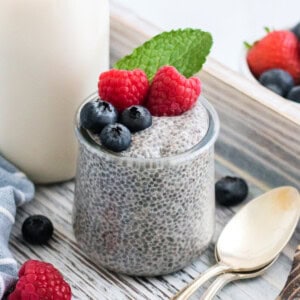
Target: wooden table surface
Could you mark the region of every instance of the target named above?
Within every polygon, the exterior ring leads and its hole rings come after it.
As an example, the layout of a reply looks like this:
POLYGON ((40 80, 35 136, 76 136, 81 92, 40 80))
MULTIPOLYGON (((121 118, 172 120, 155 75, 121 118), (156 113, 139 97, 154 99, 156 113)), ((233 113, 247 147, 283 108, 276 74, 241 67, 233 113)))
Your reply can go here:
MULTIPOLYGON (((241 206, 230 208, 217 207, 216 226, 215 236, 207 251, 190 265, 181 271, 171 275, 154 278, 135 278, 109 272, 97 265, 78 248, 72 230, 71 218, 74 188, 74 181, 47 186, 37 186, 35 200, 19 210, 16 224, 13 229, 10 247, 19 263, 23 263, 26 259, 38 259, 50 262, 59 268, 72 287, 73 299, 113 300, 132 299, 169 299, 173 294, 214 263, 214 244, 224 225, 241 206), (21 225, 25 218, 32 214, 42 214, 50 217, 55 225, 55 236, 47 246, 32 246, 24 242, 21 236, 21 225)), ((221 124, 221 132, 216 147, 216 179, 229 174, 243 177, 249 182, 250 190, 248 200, 274 187, 282 185, 292 185, 300 189, 300 130, 298 114, 286 116, 280 111, 276 113, 275 108, 263 102, 272 96, 272 94, 235 74, 213 60, 209 60, 200 75, 204 88, 203 94, 216 108, 220 116, 221 124)), ((233 283, 223 289, 216 299, 245 300, 249 299, 262 300, 274 299, 284 284, 291 266, 291 260, 297 245, 300 241, 300 231, 298 226, 292 239, 272 268, 262 278, 233 283)), ((112 2, 111 7, 111 58, 113 62, 160 30, 145 22, 112 2)), ((200 289, 193 299, 198 299, 204 289, 200 289)))

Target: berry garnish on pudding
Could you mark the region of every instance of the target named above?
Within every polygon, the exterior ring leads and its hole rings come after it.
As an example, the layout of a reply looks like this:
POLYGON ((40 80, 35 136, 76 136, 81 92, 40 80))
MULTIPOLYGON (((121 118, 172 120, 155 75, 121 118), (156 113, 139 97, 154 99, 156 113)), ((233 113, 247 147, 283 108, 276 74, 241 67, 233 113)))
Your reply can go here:
POLYGON ((128 108, 123 111, 120 117, 120 122, 125 126, 133 133, 144 130, 152 125, 152 118, 151 114, 148 109, 142 106, 135 105, 128 108))
POLYGON ((141 105, 144 101, 148 92, 149 87, 149 83, 145 72, 139 69, 132 70, 132 71, 112 69, 106 72, 100 74, 99 78, 98 89, 100 98, 109 102, 114 105, 117 110, 121 112, 125 109, 133 105, 141 105))
POLYGON ((156 116, 173 116, 180 115, 192 108, 195 104, 201 92, 201 84, 199 78, 195 77, 192 77, 188 79, 178 72, 176 68, 171 66, 165 66, 160 68, 156 74, 151 85, 147 102, 147 106, 151 113, 156 116))
POLYGON ((115 152, 120 152, 127 149, 129 146, 131 142, 131 134, 128 128, 121 124, 117 123, 113 124, 110 124, 104 127, 100 134, 100 140, 102 145, 106 148, 115 152))
POLYGON ((94 133, 100 133, 105 126, 109 124, 114 124, 118 119, 118 112, 114 106, 111 103, 97 99, 96 100, 86 103, 81 110, 80 114, 80 118, 81 126, 86 129, 94 133))
POLYGON ((208 130, 208 115, 200 100, 201 88, 200 78, 192 76, 201 69, 210 50, 212 43, 211 34, 195 29, 187 29, 161 33, 133 51, 133 53, 123 58, 116 63, 114 68, 100 74, 98 84, 98 94, 100 99, 86 103, 82 108, 80 114, 80 126, 87 131, 92 139, 106 149, 126 156, 135 157, 154 158, 168 156, 184 152, 200 142, 208 130))
MULTIPOLYGON (((122 156, 145 158, 158 158, 182 153, 195 145, 203 138, 207 131, 209 126, 208 115, 199 98, 201 91, 201 84, 199 78, 195 77, 187 78, 178 72, 176 68, 171 66, 163 66, 156 72, 147 92, 147 97, 142 101, 143 105, 134 105, 127 107, 130 102, 126 100, 122 103, 122 97, 119 98, 118 107, 124 109, 117 115, 117 110, 110 101, 113 97, 109 93, 114 94, 114 91, 107 88, 106 95, 106 99, 87 102, 83 107, 80 115, 82 127, 88 130, 91 138, 106 149, 117 153, 122 156), (105 108, 99 109, 97 103, 105 103, 105 108), (91 115, 90 119, 86 116, 91 115)), ((109 76, 115 77, 115 72, 106 72, 105 78, 109 83, 109 76)), ((102 85, 100 84, 99 95, 102 95, 101 89, 102 85)), ((140 82, 136 74, 136 82, 140 82)))

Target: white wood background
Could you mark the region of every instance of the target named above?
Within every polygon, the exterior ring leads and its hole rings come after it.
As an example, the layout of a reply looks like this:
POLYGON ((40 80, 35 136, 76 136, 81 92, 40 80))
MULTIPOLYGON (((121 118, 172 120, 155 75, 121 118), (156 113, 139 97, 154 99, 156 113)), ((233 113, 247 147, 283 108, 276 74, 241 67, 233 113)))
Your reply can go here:
POLYGON ((220 61, 228 67, 236 71, 240 71, 240 57, 242 53, 243 45, 243 41, 247 41, 252 42, 265 34, 264 27, 268 27, 276 29, 286 28, 300 22, 300 0, 228 0, 224 1, 216 0, 186 0, 182 1, 164 0, 153 0, 149 1, 131 0, 115 0, 113 1, 128 8, 141 17, 165 30, 176 28, 194 27, 204 29, 211 32, 214 38, 214 45, 212 51, 212 57, 220 61))

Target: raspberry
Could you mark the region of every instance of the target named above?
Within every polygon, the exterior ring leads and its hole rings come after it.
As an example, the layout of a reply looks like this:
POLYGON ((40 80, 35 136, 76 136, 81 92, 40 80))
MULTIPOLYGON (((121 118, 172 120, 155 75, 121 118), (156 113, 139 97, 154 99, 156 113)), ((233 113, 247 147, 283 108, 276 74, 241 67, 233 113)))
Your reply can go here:
POLYGON ((117 108, 120 112, 129 107, 133 105, 141 105, 145 99, 149 88, 149 83, 145 72, 139 69, 132 70, 132 71, 112 69, 106 72, 100 74, 98 86, 99 95, 101 99, 109 102, 117 108))
POLYGON ((19 272, 19 280, 16 285, 15 289, 9 296, 8 300, 71 300, 71 289, 69 285, 65 282, 62 276, 58 270, 52 265, 48 263, 43 262, 34 260, 29 260, 24 263, 19 272))
POLYGON ((150 111, 152 115, 159 116, 175 116, 183 113, 193 107, 199 97, 201 90, 201 85, 200 80, 196 77, 192 77, 188 79, 178 72, 176 68, 171 66, 163 66, 158 71, 154 77, 152 84, 150 88, 149 95, 147 103, 147 107, 150 111))

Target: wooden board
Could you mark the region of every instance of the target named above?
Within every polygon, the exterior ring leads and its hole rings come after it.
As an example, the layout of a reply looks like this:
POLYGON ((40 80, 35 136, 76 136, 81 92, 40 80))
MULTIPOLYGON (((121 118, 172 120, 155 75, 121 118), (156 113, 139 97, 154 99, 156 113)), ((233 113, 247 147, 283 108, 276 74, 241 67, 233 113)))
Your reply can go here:
MULTIPOLYGON (((55 264, 62 272, 72 286, 73 299, 112 300, 134 299, 143 300, 169 299, 173 294, 214 263, 213 249, 214 243, 225 224, 241 206, 228 209, 217 207, 216 228, 214 239, 209 248, 204 254, 183 270, 171 275, 155 278, 134 278, 110 272, 96 265, 77 247, 72 230, 71 216, 74 188, 73 181, 49 186, 38 186, 34 201, 19 210, 16 224, 13 229, 10 247, 19 263, 23 263, 27 259, 41 259, 55 264), (54 239, 46 246, 36 247, 25 243, 21 236, 21 223, 30 214, 44 214, 51 218, 55 226, 54 239)), ((256 92, 251 90, 252 85, 234 73, 234 80, 230 80, 231 72, 216 62, 210 61, 200 75, 204 88, 204 94, 214 105, 218 111, 221 121, 221 133, 216 146, 216 178, 226 175, 235 175, 244 177, 250 185, 250 199, 275 186, 290 184, 300 188, 300 127, 295 121, 285 117, 252 97, 256 92)), ((234 283, 223 289, 217 298, 227 300, 256 299, 263 300, 274 299, 284 284, 291 266, 291 261, 296 247, 300 240, 300 231, 298 227, 292 239, 276 263, 262 278, 234 283)), ((113 61, 129 52, 136 46, 160 30, 112 3, 111 32, 111 57, 113 61)), ((199 299, 202 290, 192 299, 199 299)))

